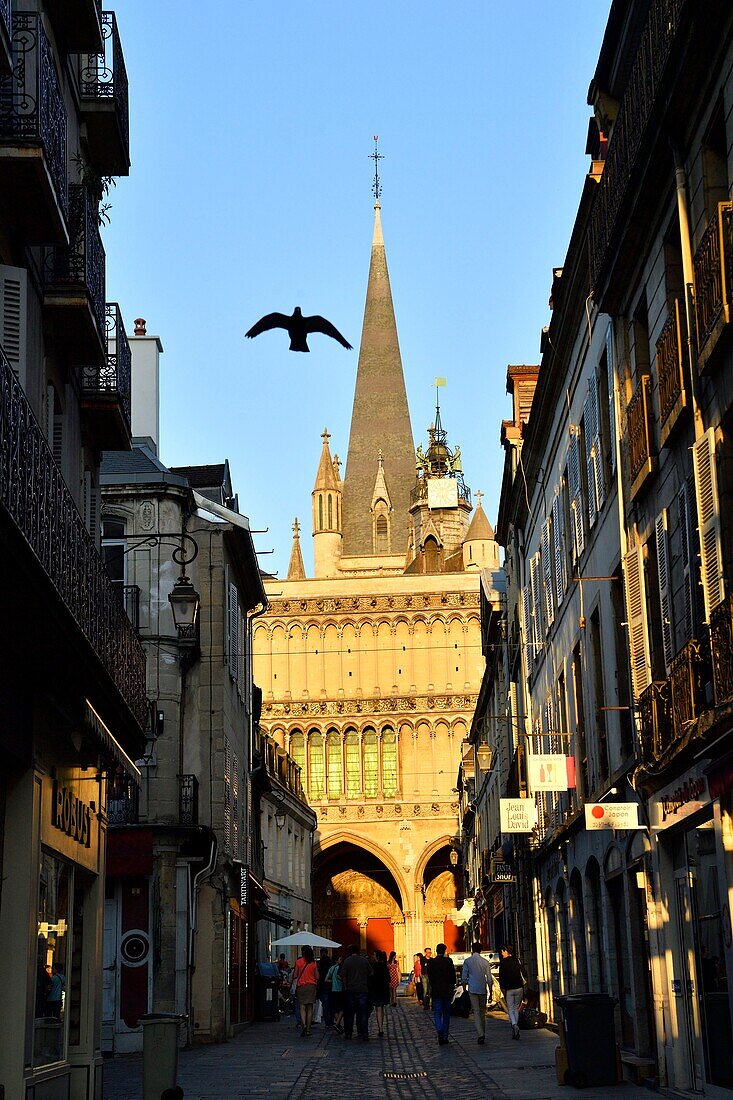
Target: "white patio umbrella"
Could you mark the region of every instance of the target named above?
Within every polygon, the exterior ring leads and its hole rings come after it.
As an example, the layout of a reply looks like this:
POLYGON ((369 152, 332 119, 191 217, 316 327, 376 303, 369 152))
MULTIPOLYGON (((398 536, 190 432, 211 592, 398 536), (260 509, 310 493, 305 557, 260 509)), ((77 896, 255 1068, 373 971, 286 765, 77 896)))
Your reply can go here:
POLYGON ((338 947, 342 945, 339 943, 305 930, 291 934, 273 942, 273 946, 296 946, 309 945, 313 947, 338 947))

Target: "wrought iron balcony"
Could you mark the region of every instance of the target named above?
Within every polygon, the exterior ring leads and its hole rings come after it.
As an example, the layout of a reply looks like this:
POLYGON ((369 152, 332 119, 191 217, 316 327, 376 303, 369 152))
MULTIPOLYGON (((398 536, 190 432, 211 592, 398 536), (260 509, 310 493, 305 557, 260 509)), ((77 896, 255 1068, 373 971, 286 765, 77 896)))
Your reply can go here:
POLYGON ((67 114, 51 47, 44 31, 40 15, 36 12, 22 12, 15 10, 12 19, 12 49, 13 73, 0 77, 0 146, 4 152, 0 159, 0 183, 3 187, 3 214, 28 244, 62 243, 66 241, 67 187, 67 114))
POLYGON ((697 719, 706 706, 705 684, 710 680, 710 652, 707 642, 701 639, 691 639, 672 661, 670 676, 672 720, 675 740, 682 736, 686 724, 697 719))
POLYGON ((45 0, 45 6, 52 21, 58 37, 63 44, 66 51, 71 53, 85 50, 98 52, 102 47, 102 0, 45 0))
POLYGON ((631 498, 633 499, 641 492, 649 476, 656 470, 656 459, 653 454, 652 437, 651 396, 651 379, 649 375, 643 375, 627 408, 628 453, 629 461, 629 473, 631 485, 631 498))
POLYGON ((733 597, 729 596, 710 612, 710 631, 712 670, 715 704, 720 706, 733 700, 733 597))
POLYGON ((140 588, 136 585, 127 585, 117 581, 112 581, 113 586, 124 608, 128 618, 135 631, 139 633, 139 608, 140 588))
POLYGON ((103 363, 87 365, 82 368, 82 409, 89 414, 86 428, 99 450, 120 450, 129 449, 131 428, 131 351, 120 309, 118 303, 106 303, 105 311, 106 329, 106 356, 103 363))
POLYGON ((598 288, 614 237, 622 225, 621 208, 629 189, 637 158, 663 79, 665 68, 677 36, 686 0, 652 0, 647 21, 618 114, 611 130, 605 163, 592 208, 590 222, 591 276, 594 287, 598 288))
POLYGON ((0 75, 10 73, 12 69, 12 5, 11 0, 0 0, 0 75))
POLYGON ((733 297, 733 202, 720 203, 704 234, 694 257, 695 305, 698 369, 702 372, 711 361, 718 339, 724 328, 731 320, 731 301, 733 297))
POLYGON ((688 402, 686 375, 688 369, 687 334, 684 305, 678 297, 656 343, 656 360, 660 413, 660 445, 664 445, 672 432, 688 402))
POLYGON ((124 739, 137 756, 147 719, 145 654, 108 576, 107 571, 48 446, 47 440, 4 353, 0 350, 0 517, 7 532, 2 543, 17 543, 27 569, 32 572, 34 592, 48 591, 51 603, 44 608, 50 631, 49 605, 64 624, 67 652, 71 638, 78 654, 70 668, 81 677, 82 689, 102 698, 105 707, 117 714, 124 739))
POLYGON ((198 825, 199 818, 198 801, 198 780, 195 774, 184 774, 179 776, 179 824, 193 826, 198 825))
POLYGON ((87 143, 92 163, 102 175, 127 175, 130 167, 129 148, 129 123, 128 78, 116 18, 114 12, 103 12, 102 27, 104 49, 102 53, 86 53, 79 56, 79 76, 80 110, 87 127, 87 143))
POLYGON ((671 707, 672 701, 670 680, 652 682, 646 690, 640 695, 638 700, 640 716, 641 734, 641 752, 643 761, 649 763, 659 758, 674 741, 671 707))
POLYGON ((78 362, 87 359, 102 363, 107 350, 105 298, 105 254, 98 225, 98 202, 84 185, 74 184, 69 186, 69 246, 56 246, 46 252, 44 306, 56 324, 56 340, 78 362))
POLYGON ((134 824, 138 823, 139 807, 139 791, 136 783, 119 768, 115 773, 110 774, 107 784, 107 819, 109 825, 123 825, 134 824))

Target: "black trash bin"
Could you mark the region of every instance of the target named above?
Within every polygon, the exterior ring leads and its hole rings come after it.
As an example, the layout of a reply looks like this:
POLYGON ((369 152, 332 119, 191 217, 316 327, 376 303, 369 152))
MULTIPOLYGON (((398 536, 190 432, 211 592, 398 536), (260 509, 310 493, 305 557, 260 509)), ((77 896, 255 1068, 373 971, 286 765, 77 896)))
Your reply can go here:
POLYGON ((270 962, 260 962, 256 964, 255 985, 255 1019, 266 1021, 279 1020, 278 992, 280 979, 280 972, 277 964, 270 962))
POLYGON ((568 1067, 565 1076, 565 1083, 579 1088, 618 1084, 618 1076, 614 1008, 617 1001, 606 993, 589 993, 565 996, 554 999, 562 1012, 568 1067))

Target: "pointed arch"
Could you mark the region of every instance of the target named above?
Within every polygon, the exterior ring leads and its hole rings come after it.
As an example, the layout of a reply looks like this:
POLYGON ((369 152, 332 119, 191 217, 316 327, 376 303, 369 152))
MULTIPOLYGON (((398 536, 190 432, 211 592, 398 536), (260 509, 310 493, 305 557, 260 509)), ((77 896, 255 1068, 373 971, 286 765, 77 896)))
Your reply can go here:
POLYGON ((402 902, 401 906, 403 910, 409 907, 408 902, 410 897, 402 870, 394 858, 386 849, 370 840, 367 849, 363 837, 347 830, 339 830, 318 842, 314 843, 313 854, 314 874, 323 858, 330 850, 342 844, 349 844, 370 855, 375 856, 380 860, 392 876, 401 896, 402 902))

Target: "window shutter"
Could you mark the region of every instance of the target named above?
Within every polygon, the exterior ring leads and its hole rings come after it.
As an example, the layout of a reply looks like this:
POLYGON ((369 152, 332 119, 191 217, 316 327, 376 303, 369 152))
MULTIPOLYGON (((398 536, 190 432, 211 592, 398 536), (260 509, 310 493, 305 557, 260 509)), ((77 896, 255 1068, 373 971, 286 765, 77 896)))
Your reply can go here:
POLYGON ((684 627, 686 641, 692 640, 694 634, 696 617, 695 612, 697 593, 695 559, 693 551, 694 543, 694 533, 692 525, 691 493, 689 484, 685 483, 678 493, 678 505, 681 551, 681 558, 683 573, 684 627))
POLYGON ((245 670, 246 666, 245 655, 245 617, 237 606, 237 658, 238 680, 238 692, 241 699, 245 700, 245 670))
POLYGON ((63 469, 63 451, 64 447, 63 428, 63 417, 60 410, 57 393, 53 384, 48 384, 46 392, 46 430, 47 440, 52 453, 53 457, 60 469, 63 469))
POLYGON ((580 466, 579 427, 572 427, 568 457, 568 484, 570 500, 571 530, 573 541, 573 560, 576 561, 584 551, 584 532, 582 487, 580 466))
POLYGON ((16 376, 25 386, 26 374, 27 282, 27 273, 25 269, 0 265, 0 343, 16 376))
POLYGON ((588 507, 589 527, 593 528, 597 515, 597 505, 593 456, 594 432, 592 404, 589 387, 589 393, 584 402, 583 427, 588 494, 588 507))
POLYGON ((541 585, 540 554, 538 552, 532 557, 530 567, 531 597, 531 611, 532 631, 534 646, 534 654, 536 658, 543 641, 542 604, 541 585))
POLYGON ((239 610, 238 601, 238 594, 236 586, 228 580, 228 570, 227 573, 227 657, 231 679, 237 682, 238 674, 238 627, 237 623, 239 610))
POLYGON ((567 564, 565 547, 564 512, 562 496, 559 490, 554 497, 552 507, 552 526, 554 549, 555 586, 555 597, 557 606, 561 606, 567 586, 567 564))
POLYGON ((616 432, 615 409, 615 353, 612 324, 609 324, 606 333, 606 364, 607 368, 609 416, 611 470, 614 474, 616 465, 616 432))
POLYGON ((714 429, 710 428, 694 445, 693 452, 701 558, 701 569, 706 621, 710 619, 710 613, 724 598, 719 500, 718 495, 714 429))
POLYGON ((548 631, 554 620, 553 567, 551 552, 550 519, 548 518, 543 522, 541 540, 541 556, 543 580, 543 588, 546 626, 548 631))
POLYGON ((605 502, 605 487, 603 449, 601 437, 601 421, 598 396, 599 388, 598 376, 595 372, 590 381, 589 395, 591 416, 593 423, 593 443, 591 453, 592 475, 595 491, 597 512, 601 511, 605 502))
POLYGON ((667 510, 663 509, 657 518, 655 526, 657 563, 663 648, 667 675, 669 676, 672 659, 674 655, 674 631, 671 586, 668 533, 667 518, 667 510))
POLYGON ((630 550, 624 557, 624 572, 627 606, 627 619, 633 688, 635 699, 649 686, 651 680, 644 570, 644 556, 643 547, 639 545, 630 550))
POLYGON ((535 654, 534 642, 532 634, 531 606, 529 585, 525 584, 523 591, 523 645, 525 676, 528 681, 532 671, 535 654))

